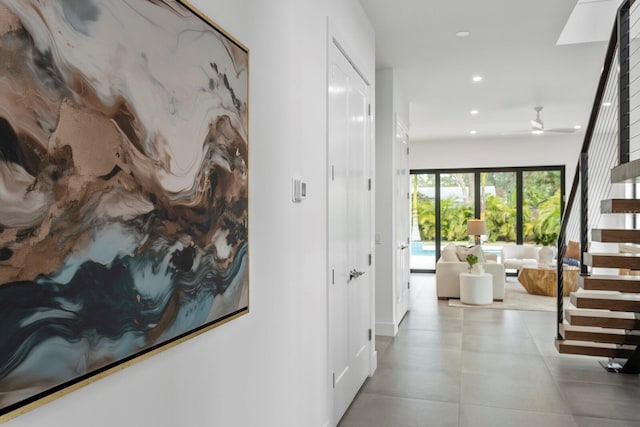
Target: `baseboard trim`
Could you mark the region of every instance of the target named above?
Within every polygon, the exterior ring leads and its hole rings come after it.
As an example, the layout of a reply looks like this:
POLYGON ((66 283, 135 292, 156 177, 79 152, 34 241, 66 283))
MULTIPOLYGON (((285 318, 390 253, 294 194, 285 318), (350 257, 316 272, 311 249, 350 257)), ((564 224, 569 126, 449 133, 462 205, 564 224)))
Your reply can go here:
POLYGON ((397 335, 398 329, 397 325, 396 325, 392 323, 383 323, 377 322, 376 325, 376 329, 375 331, 376 335, 385 336, 395 337, 397 335))

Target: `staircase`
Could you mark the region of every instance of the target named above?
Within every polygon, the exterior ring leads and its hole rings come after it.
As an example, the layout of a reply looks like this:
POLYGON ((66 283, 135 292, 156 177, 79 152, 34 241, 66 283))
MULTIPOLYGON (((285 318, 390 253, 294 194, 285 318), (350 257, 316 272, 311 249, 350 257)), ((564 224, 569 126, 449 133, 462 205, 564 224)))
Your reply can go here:
MULTIPOLYGON (((570 294, 570 303, 564 312, 564 321, 559 328, 559 336, 556 340, 556 347, 560 353, 585 355, 627 360, 620 372, 635 374, 640 374, 640 230, 628 229, 592 229, 592 241, 612 243, 620 243, 620 253, 583 253, 583 263, 593 268, 619 269, 632 274, 622 275, 582 275, 579 280, 580 289, 570 294)), ((602 201, 600 209, 602 214, 640 214, 640 199, 612 199, 602 201)), ((640 182, 640 159, 612 168, 611 173, 611 183, 640 182)))

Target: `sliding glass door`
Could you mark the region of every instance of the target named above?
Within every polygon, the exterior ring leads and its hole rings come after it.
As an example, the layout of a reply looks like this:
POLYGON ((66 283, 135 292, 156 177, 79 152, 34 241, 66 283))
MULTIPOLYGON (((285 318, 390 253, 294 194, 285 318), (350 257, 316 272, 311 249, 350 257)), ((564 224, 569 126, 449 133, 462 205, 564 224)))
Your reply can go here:
POLYGON ((475 185, 474 183, 475 173, 440 173, 440 230, 441 236, 440 247, 441 249, 450 243, 460 244, 465 245, 469 243, 469 237, 466 232, 466 224, 468 219, 473 219, 475 211, 475 185))
POLYGON ((517 185, 517 173, 513 171, 480 172, 480 192, 481 196, 480 217, 486 220, 487 234, 483 249, 496 255, 500 262, 500 249, 504 244, 515 243, 517 239, 517 199, 516 195, 517 185))
POLYGON ((412 271, 435 271, 435 265, 443 247, 450 243, 461 245, 473 245, 473 237, 466 234, 467 219, 480 218, 486 221, 487 233, 482 239, 483 251, 496 254, 499 260, 501 247, 506 244, 539 243, 542 235, 557 233, 563 208, 562 204, 564 189, 564 166, 530 167, 443 170, 411 170, 412 199, 411 208, 411 256, 410 265, 412 271))
POLYGON ((432 173, 427 173, 423 174, 411 174, 411 194, 412 198, 411 209, 411 249, 410 266, 411 270, 425 270, 429 271, 435 269, 436 255, 435 247, 436 235, 436 175, 432 173))
POLYGON ((524 231, 524 242, 531 244, 541 243, 546 244, 544 238, 556 240, 560 227, 561 211, 562 207, 560 185, 561 178, 559 170, 546 170, 544 171, 524 171, 523 176, 523 190, 524 196, 523 209, 524 231))

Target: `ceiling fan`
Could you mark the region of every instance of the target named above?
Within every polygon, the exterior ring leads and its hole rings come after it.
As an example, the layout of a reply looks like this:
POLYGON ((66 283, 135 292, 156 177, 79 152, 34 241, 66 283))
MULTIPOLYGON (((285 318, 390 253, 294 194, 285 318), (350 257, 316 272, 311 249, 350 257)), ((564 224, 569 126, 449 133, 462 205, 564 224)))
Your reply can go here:
POLYGON ((562 128, 546 129, 543 122, 540 117, 540 114, 543 108, 542 106, 537 106, 533 108, 536 113, 536 118, 530 121, 531 125, 531 134, 554 133, 574 133, 578 130, 574 128, 562 128))

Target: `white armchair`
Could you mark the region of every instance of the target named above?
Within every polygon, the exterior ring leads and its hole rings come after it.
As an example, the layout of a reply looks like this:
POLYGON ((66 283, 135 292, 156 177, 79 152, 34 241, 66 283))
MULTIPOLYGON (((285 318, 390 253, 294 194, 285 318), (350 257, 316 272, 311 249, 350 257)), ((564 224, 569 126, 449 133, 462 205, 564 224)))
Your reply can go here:
MULTIPOLYGON (((437 295, 438 299, 460 298, 460 288, 459 277, 460 273, 468 272, 468 262, 459 260, 456 250, 456 245, 450 243, 443 250, 440 258, 436 264, 436 279, 437 295)), ((500 301, 504 300, 505 286, 505 270, 502 264, 496 263, 495 257, 488 254, 484 254, 485 262, 478 262, 482 266, 485 272, 492 275, 493 291, 493 299, 500 301)))

